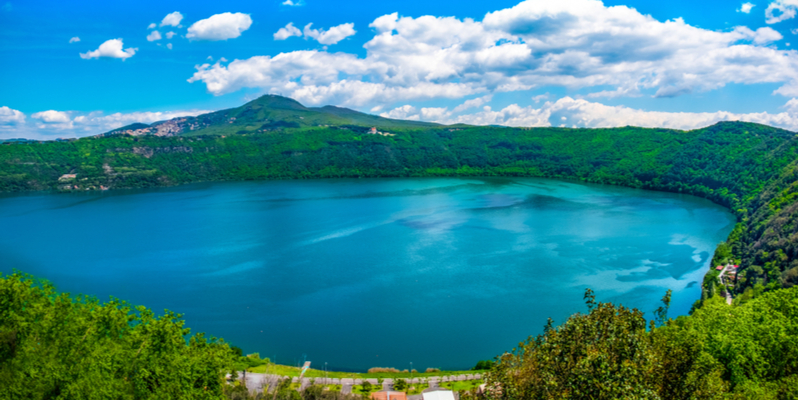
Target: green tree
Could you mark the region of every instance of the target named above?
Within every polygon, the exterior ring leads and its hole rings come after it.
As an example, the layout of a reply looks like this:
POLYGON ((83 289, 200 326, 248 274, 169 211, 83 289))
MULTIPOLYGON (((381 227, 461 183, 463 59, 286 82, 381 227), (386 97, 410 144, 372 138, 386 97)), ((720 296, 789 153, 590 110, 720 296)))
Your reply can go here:
POLYGON ((367 394, 368 394, 373 390, 373 386, 367 379, 363 379, 361 385, 361 389, 362 393, 367 394))
POLYGON ((214 338, 207 338, 202 334, 191 335, 178 314, 167 311, 160 318, 144 307, 133 307, 126 302, 115 299, 103 304, 90 297, 72 297, 64 293, 57 293, 52 285, 44 281, 36 281, 29 276, 15 273, 0 277, 0 398, 46 399, 51 398, 133 398, 141 399, 180 398, 212 399, 222 397, 224 372, 230 370, 233 356, 227 344, 214 338))

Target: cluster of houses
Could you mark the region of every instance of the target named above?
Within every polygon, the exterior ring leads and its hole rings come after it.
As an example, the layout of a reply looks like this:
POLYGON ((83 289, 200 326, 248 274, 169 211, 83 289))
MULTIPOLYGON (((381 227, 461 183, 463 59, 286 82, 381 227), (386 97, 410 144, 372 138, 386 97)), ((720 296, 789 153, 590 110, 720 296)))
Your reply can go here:
POLYGON ((400 391, 393 391, 387 390, 370 393, 370 399, 375 400, 413 400, 417 399, 424 400, 456 400, 456 394, 450 390, 439 388, 425 389, 421 395, 409 396, 404 392, 400 391))
POLYGON ((393 134, 386 132, 381 132, 376 129, 376 127, 371 127, 369 131, 366 133, 371 134, 375 134, 385 136, 395 136, 395 134, 393 134))
POLYGON ((720 282, 723 283, 727 282, 729 284, 733 284, 736 280, 736 275, 739 269, 739 265, 734 265, 728 264, 724 266, 719 264, 716 268, 717 271, 721 271, 720 278, 720 282))

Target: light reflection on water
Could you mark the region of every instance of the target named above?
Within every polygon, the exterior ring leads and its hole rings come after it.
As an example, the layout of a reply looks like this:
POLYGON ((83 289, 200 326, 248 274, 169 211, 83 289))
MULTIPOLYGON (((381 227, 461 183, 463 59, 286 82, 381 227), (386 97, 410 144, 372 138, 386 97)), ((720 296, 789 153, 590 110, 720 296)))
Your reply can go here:
POLYGON ((707 201, 683 195, 537 179, 433 179, 322 180, 200 184, 174 188, 104 193, 9 195, 0 198, 0 250, 4 256, 0 268, 5 274, 15 268, 53 281, 60 290, 106 297, 112 295, 159 310, 167 308, 184 314, 188 326, 227 340, 245 349, 291 364, 304 353, 314 362, 342 368, 363 369, 376 366, 464 368, 508 350, 528 336, 539 333, 548 316, 558 321, 584 309, 582 290, 592 286, 601 301, 612 301, 639 308, 649 317, 667 288, 674 290, 672 315, 684 314, 699 295, 699 284, 716 244, 723 241, 734 225, 733 215, 707 201))

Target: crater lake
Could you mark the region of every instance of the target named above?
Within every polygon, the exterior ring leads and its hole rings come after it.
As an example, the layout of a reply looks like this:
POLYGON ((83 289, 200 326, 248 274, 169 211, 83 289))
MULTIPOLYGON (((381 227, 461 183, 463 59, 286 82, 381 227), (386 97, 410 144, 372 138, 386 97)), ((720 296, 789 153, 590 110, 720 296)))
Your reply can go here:
POLYGON ((35 193, 0 196, 0 271, 8 275, 15 269, 51 281, 59 291, 92 295, 106 302, 110 295, 160 312, 167 309, 183 314, 187 326, 283 364, 296 364, 306 358, 317 368, 363 370, 372 367, 464 369, 509 350, 530 335, 540 334, 549 316, 558 324, 574 313, 586 311, 582 293, 592 287, 598 300, 639 308, 650 320, 667 288, 673 290, 670 317, 686 314, 700 295, 700 285, 716 246, 731 232, 736 220, 726 209, 701 198, 678 194, 532 178, 410 178, 206 183, 156 189, 76 193, 35 193))

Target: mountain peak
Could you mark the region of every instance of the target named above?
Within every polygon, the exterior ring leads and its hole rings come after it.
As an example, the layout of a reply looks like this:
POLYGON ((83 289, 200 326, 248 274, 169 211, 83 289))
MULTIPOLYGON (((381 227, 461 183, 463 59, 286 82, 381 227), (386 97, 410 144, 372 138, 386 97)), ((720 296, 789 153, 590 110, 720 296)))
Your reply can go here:
POLYGON ((262 108, 292 110, 306 110, 308 109, 296 100, 278 95, 268 94, 269 95, 264 95, 256 99, 245 104, 244 107, 255 108, 262 108))

